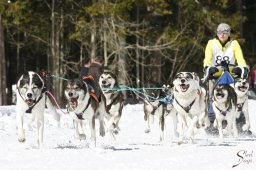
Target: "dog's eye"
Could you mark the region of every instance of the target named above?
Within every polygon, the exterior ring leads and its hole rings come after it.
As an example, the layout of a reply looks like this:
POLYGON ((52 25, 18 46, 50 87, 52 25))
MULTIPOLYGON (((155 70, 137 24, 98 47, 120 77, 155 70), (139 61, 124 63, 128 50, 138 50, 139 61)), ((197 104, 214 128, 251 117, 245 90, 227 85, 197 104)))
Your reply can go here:
POLYGON ((76 90, 80 90, 80 88, 78 87, 73 88, 76 90))
POLYGON ((36 87, 31 88, 34 90, 38 88, 36 87))
POLYGON ((21 88, 23 88, 23 89, 27 90, 29 88, 25 86, 21 88))

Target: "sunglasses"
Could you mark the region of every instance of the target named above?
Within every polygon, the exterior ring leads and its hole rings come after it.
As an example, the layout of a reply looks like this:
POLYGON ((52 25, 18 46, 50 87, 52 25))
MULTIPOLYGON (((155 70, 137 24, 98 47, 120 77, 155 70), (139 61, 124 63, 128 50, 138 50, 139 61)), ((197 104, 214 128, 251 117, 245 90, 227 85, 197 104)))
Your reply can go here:
POLYGON ((225 30, 223 31, 217 31, 217 34, 220 35, 222 34, 229 35, 230 33, 231 32, 225 30))

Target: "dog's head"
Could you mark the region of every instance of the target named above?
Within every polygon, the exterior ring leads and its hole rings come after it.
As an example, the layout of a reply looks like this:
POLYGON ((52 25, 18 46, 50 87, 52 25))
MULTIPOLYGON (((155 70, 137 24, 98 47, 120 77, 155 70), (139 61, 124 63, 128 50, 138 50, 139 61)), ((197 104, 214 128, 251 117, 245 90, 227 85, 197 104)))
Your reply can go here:
POLYGON ((74 109, 78 106, 78 102, 79 103, 83 100, 85 96, 88 92, 88 88, 85 82, 82 81, 84 80, 78 79, 71 79, 73 80, 68 80, 65 86, 65 96, 68 101, 69 106, 74 109))
MULTIPOLYGON (((99 84, 102 89, 107 88, 113 88, 118 86, 117 83, 117 79, 115 75, 111 72, 103 72, 100 77, 99 80, 99 84)), ((109 91, 107 90, 102 90, 105 91, 109 91)))
POLYGON ((158 82, 152 81, 147 81, 144 85, 145 88, 143 88, 143 92, 145 93, 145 98, 146 96, 147 100, 154 100, 159 98, 161 94, 162 93, 163 93, 162 89, 155 89, 161 87, 161 86, 158 82))
POLYGON ((249 88, 249 84, 247 80, 246 79, 238 78, 239 79, 235 79, 235 86, 234 86, 236 94, 239 96, 243 96, 244 95, 248 92, 249 88))
POLYGON ((18 95, 20 95, 24 101, 29 105, 27 106, 32 106, 39 98, 42 95, 44 86, 44 81, 37 73, 30 71, 24 74, 18 79, 17 86, 18 95))
POLYGON ((199 88, 199 82, 198 77, 195 73, 191 72, 181 72, 177 73, 173 82, 174 88, 174 90, 179 92, 182 93, 188 93, 194 90, 199 88))
POLYGON ((220 84, 222 85, 218 85, 214 88, 213 92, 214 100, 217 102, 221 103, 225 103, 225 106, 230 107, 232 102, 235 106, 237 102, 237 97, 233 87, 229 86, 231 85, 225 84, 220 84))

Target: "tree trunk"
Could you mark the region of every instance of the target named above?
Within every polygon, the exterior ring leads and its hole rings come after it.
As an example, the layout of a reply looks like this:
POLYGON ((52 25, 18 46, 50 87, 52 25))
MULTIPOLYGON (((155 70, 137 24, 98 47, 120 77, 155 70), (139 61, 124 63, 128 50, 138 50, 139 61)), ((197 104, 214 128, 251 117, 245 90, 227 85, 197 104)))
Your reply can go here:
POLYGON ((0 71, 0 91, 0 105, 7 105, 7 93, 6 76, 6 62, 5 57, 4 40, 4 30, 2 22, 2 17, 0 13, 0 66, 1 64, 0 71))

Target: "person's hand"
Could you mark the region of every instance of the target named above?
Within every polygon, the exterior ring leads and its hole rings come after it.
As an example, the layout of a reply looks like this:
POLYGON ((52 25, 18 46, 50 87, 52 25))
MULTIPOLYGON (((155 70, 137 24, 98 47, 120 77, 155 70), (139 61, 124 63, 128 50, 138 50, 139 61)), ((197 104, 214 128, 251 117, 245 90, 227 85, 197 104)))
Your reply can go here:
POLYGON ((247 79, 248 78, 249 70, 247 67, 244 67, 239 66, 235 67, 232 71, 233 74, 234 72, 234 77, 237 78, 247 79))
POLYGON ((203 77, 202 82, 204 82, 210 80, 214 78, 213 74, 217 72, 218 72, 218 68, 211 66, 205 66, 203 70, 204 74, 204 79, 203 77))

